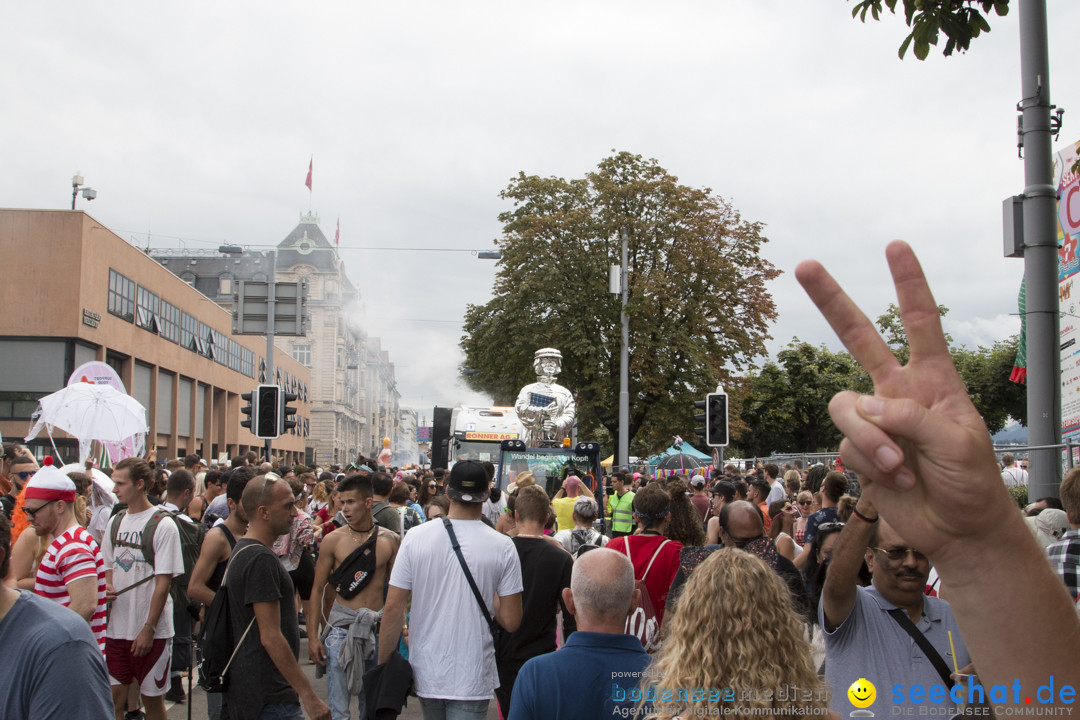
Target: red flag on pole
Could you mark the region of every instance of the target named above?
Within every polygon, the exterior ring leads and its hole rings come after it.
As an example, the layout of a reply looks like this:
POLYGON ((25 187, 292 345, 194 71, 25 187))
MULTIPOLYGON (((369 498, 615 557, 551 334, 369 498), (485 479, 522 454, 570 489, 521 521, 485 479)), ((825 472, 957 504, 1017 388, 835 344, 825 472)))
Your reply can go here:
POLYGON ((313 157, 309 162, 309 168, 306 179, 305 184, 307 188, 311 191, 312 189, 312 179, 313 161, 313 157))
POLYGON ((335 246, 339 246, 340 232, 340 217, 337 220, 337 228, 335 234, 335 246))

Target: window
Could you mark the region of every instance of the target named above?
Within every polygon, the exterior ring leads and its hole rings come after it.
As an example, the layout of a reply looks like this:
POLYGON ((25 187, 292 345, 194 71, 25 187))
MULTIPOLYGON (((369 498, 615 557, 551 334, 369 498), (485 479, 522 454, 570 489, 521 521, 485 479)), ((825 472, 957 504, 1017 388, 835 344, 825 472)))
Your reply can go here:
POLYGON ((201 353, 198 341, 197 343, 198 322, 194 317, 185 312, 182 313, 181 330, 181 345, 186 348, 195 352, 201 353))
POLYGON ((221 365, 228 366, 229 360, 229 352, 228 341, 223 334, 215 330, 210 330, 212 341, 212 345, 214 350, 213 359, 221 365))
POLYGON ((137 291, 136 324, 140 327, 146 329, 160 335, 159 300, 158 296, 140 285, 137 291))
POLYGON ((298 344, 293 346, 292 351, 292 355, 298 362, 307 367, 311 366, 311 344, 298 344))
POLYGON ((223 273, 219 278, 219 283, 218 292, 219 296, 227 296, 232 294, 233 290, 233 276, 229 273, 223 273))
POLYGON ((109 277, 108 312, 129 322, 134 322, 134 315, 136 286, 133 281, 110 268, 109 277))
POLYGON ((209 358, 214 359, 212 343, 212 336, 210 328, 200 321, 197 324, 198 329, 194 338, 194 342, 196 346, 195 351, 199 354, 209 358))
POLYGON ((159 318, 161 322, 160 331, 162 336, 174 343, 179 343, 180 337, 180 324, 181 312, 179 308, 166 301, 162 300, 159 318))
POLYGON ((255 374, 254 362, 255 358, 255 353, 241 345, 241 372, 246 376, 250 378, 254 378, 255 374))
POLYGON ((195 284, 197 277, 193 272, 189 271, 185 271, 180 274, 180 278, 186 283, 192 287, 195 287, 195 284))
POLYGON ((234 340, 228 338, 229 354, 228 364, 229 368, 237 372, 241 372, 242 366, 241 345, 234 340))

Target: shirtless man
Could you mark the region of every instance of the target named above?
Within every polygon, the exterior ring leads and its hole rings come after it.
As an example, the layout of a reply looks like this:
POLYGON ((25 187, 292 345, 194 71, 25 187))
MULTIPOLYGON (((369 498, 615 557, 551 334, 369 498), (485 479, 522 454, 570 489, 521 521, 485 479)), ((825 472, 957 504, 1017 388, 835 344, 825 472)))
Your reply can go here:
POLYGON ((313 588, 306 616, 310 661, 326 668, 329 703, 334 720, 348 720, 350 695, 358 696, 358 718, 365 718, 365 703, 361 685, 363 673, 376 665, 376 626, 383 606, 384 590, 399 544, 398 534, 377 525, 372 515, 373 489, 369 477, 354 475, 342 480, 337 489, 347 525, 327 534, 322 543, 316 568, 313 588), (323 596, 328 592, 337 593, 321 636, 318 627, 323 614, 323 596), (351 626, 356 640, 346 645, 351 626))

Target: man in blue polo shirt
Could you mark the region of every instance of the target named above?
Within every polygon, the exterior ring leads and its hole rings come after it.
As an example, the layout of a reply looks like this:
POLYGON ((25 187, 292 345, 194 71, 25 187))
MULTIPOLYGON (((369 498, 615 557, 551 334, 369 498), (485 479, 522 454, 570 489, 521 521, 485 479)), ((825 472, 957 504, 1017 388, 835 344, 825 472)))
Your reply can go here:
POLYGON ((632 564, 624 554, 601 548, 583 554, 574 564, 570 588, 562 590, 564 602, 577 621, 577 630, 558 651, 533 658, 525 663, 518 674, 511 702, 508 720, 602 718, 622 716, 621 710, 635 707, 640 696, 635 693, 650 657, 635 636, 625 634, 626 619, 636 606, 637 601, 632 564))

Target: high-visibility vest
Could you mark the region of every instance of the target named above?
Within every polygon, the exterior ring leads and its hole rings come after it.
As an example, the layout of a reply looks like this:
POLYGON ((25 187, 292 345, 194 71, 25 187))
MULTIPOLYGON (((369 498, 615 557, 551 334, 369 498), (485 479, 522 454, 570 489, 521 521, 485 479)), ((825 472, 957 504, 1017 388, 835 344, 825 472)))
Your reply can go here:
POLYGON ((612 518, 612 530, 616 532, 622 532, 627 533, 632 532, 635 525, 633 514, 633 501, 635 494, 633 491, 629 491, 620 497, 616 494, 610 496, 608 504, 612 518))

